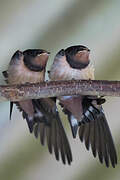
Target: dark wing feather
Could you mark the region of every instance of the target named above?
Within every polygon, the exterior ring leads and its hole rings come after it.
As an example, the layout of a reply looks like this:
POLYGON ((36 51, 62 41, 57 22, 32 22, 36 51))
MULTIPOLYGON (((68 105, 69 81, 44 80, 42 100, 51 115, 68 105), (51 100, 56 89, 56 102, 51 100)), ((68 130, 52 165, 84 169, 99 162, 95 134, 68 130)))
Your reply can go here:
POLYGON ((87 150, 89 150, 89 146, 91 145, 92 152, 95 158, 98 153, 98 155, 99 159, 102 164, 104 160, 107 167, 109 167, 109 160, 110 160, 113 167, 117 164, 117 155, 115 147, 111 133, 105 116, 101 105, 99 104, 98 106, 98 100, 88 99, 90 98, 86 98, 84 99, 83 100, 83 114, 81 122, 83 122, 83 124, 81 124, 79 130, 79 134, 80 140, 85 142, 85 147, 86 145, 87 150), (93 102, 94 100, 94 104, 93 102))
POLYGON ((26 122, 27 122, 30 133, 34 132, 33 131, 34 123, 35 125, 34 117, 32 117, 30 118, 29 116, 23 109, 19 103, 20 102, 14 102, 16 105, 19 111, 22 112, 22 115, 25 120, 26 118, 26 122))
POLYGON ((9 115, 10 119, 11 120, 12 113, 13 107, 13 102, 10 102, 10 117, 9 115))
POLYGON ((8 85, 8 71, 3 71, 2 73, 5 79, 5 81, 8 85))
POLYGON ((106 139, 107 143, 108 141, 107 145, 108 153, 113 167, 115 167, 115 166, 117 163, 117 155, 113 140, 109 127, 104 114, 102 108, 101 109, 101 118, 100 116, 102 123, 102 127, 104 131, 104 135, 106 139))
POLYGON ((49 151, 52 155, 52 133, 51 128, 47 126, 46 129, 46 135, 48 148, 49 151))
POLYGON ((8 72, 7 71, 3 71, 2 73, 5 78, 7 79, 8 77, 8 72))
MULTIPOLYGON (((56 104, 55 104, 54 100, 53 100, 49 98, 45 98, 47 99, 33 100, 32 99, 34 108, 37 112, 39 109, 42 114, 43 114, 44 130, 44 134, 43 132, 42 134, 43 130, 40 130, 42 129, 35 126, 34 130, 35 136, 39 134, 42 138, 41 140, 46 138, 48 147, 50 153, 54 152, 56 159, 57 160, 61 159, 59 157, 61 153, 61 157, 64 164, 65 164, 67 159, 69 165, 72 161, 72 155, 71 150, 67 137, 58 112, 56 108, 56 104)), ((40 128, 43 123, 39 122, 39 119, 35 119, 36 122, 40 124, 40 128)))
POLYGON ((39 135, 38 132, 40 131, 39 128, 39 123, 36 123, 34 129, 34 134, 37 139, 39 135))
POLYGON ((62 127, 57 130, 59 130, 58 133, 58 145, 60 140, 61 144, 62 145, 59 145, 61 149, 61 151, 60 149, 63 158, 62 159, 64 163, 64 156, 65 156, 68 162, 68 164, 71 164, 72 159, 72 155, 69 143, 67 139, 67 137, 62 123, 60 119, 59 119, 57 128, 58 127, 62 127), (62 150, 63 148, 63 152, 62 150))

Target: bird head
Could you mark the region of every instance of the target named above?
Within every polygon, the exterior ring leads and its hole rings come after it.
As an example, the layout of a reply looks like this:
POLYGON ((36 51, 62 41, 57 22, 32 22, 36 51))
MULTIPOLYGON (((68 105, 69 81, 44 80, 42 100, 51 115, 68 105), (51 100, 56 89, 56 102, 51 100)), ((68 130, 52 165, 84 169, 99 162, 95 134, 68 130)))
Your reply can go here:
POLYGON ((77 46, 72 46, 67 48, 66 50, 65 48, 66 59, 69 64, 72 68, 78 69, 82 69, 88 66, 89 62, 90 62, 89 58, 90 50, 86 47, 82 45, 75 45, 77 46))
POLYGON ((46 66, 50 52, 45 51, 47 50, 39 49, 30 49, 26 50, 23 52, 24 58, 23 60, 26 67, 32 71, 37 71, 35 72, 40 71, 41 71, 45 69, 46 67, 46 66))

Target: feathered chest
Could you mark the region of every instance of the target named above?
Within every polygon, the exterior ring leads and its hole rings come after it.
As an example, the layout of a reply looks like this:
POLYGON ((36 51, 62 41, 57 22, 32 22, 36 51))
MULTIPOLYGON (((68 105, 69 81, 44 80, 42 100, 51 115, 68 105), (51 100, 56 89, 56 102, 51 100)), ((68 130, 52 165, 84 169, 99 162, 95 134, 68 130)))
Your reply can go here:
POLYGON ((62 58, 59 62, 58 60, 54 61, 54 62, 51 68, 49 76, 51 80, 64 80, 79 79, 89 79, 93 80, 94 78, 94 70, 93 65, 89 65, 85 68, 80 70, 78 69, 71 68, 69 64, 63 59, 62 58))
POLYGON ((8 83, 13 84, 17 84, 29 82, 32 83, 40 82, 44 80, 44 76, 45 74, 44 70, 41 72, 37 72, 29 70, 24 64, 22 60, 21 62, 18 62, 20 63, 10 65, 8 69, 8 83))

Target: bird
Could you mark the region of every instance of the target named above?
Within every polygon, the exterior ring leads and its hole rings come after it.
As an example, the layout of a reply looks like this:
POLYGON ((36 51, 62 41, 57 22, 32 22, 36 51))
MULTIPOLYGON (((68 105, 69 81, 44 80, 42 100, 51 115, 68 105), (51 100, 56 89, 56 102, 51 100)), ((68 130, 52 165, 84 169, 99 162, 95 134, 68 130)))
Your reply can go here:
MULTIPOLYGON (((34 133, 34 134, 37 139, 40 135, 40 141, 43 146, 46 142, 47 143, 49 152, 52 154, 54 150, 54 152, 56 160, 60 160, 61 157, 63 164, 69 163, 68 164, 70 165, 72 161, 72 154, 71 149, 65 130, 62 122, 60 118, 58 110, 56 104, 56 98, 41 98, 39 99, 34 99, 24 100, 17 102, 10 102, 10 119, 11 119, 13 104, 16 104, 17 107, 22 113, 23 118, 26 119, 26 120, 30 133, 34 133)), ((17 50, 12 57, 8 66, 8 68, 5 72, 4 70, 3 73, 6 83, 11 85, 18 84, 37 83, 45 81, 45 77, 46 67, 49 56, 50 53, 48 51, 41 49, 28 49, 24 51, 17 50)))
MULTIPOLYGON (((81 142, 84 142, 86 149, 89 150, 91 148, 93 156, 96 157, 98 154, 99 160, 101 163, 105 163, 106 167, 109 167, 111 161, 111 163, 112 167, 115 167, 117 163, 117 156, 116 149, 114 143, 109 126, 107 122, 105 114, 103 109, 102 104, 105 103, 105 99, 103 97, 91 96, 73 95, 71 96, 65 96, 57 97, 62 108, 64 113, 67 115, 70 125, 73 137, 74 138, 76 138, 77 133, 79 134, 79 138, 81 142)), ((71 46, 65 49, 61 49, 56 55, 50 69, 49 73, 49 77, 51 81, 76 80, 93 80, 95 79, 94 72, 94 67, 90 60, 89 55, 90 57, 90 49, 85 46, 81 45, 74 45, 76 46, 71 46)))

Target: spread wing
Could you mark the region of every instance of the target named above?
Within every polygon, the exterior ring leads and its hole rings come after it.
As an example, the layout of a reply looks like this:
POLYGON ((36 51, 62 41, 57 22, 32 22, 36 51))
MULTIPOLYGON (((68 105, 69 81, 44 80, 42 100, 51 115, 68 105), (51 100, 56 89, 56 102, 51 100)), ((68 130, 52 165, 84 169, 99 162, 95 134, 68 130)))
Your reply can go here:
POLYGON ((32 100, 34 108, 35 108, 35 113, 38 113, 39 116, 39 112, 42 114, 41 118, 38 116, 35 117, 35 122, 37 122, 34 127, 34 131, 35 137, 38 137, 40 135, 41 144, 44 145, 45 141, 45 137, 47 142, 47 143, 50 154, 51 153, 54 151, 56 159, 57 160, 59 160, 60 156, 61 156, 63 163, 66 164, 66 159, 68 162, 68 164, 71 164, 72 160, 72 155, 71 150, 66 134, 62 123, 57 110, 56 104, 54 100, 50 98, 45 98, 47 99, 33 100, 32 100))
POLYGON ((115 147, 111 133, 102 107, 98 101, 99 101, 99 99, 95 100, 92 100, 88 98, 85 98, 83 101, 83 115, 81 121, 84 122, 80 125, 79 132, 79 137, 82 142, 84 141, 85 145, 88 151, 91 145, 92 152, 94 157, 96 157, 98 153, 98 156, 101 163, 102 163, 105 161, 106 166, 109 167, 110 160, 112 165, 114 168, 117 163, 117 155, 115 147))
POLYGON ((76 96, 66 96, 59 98, 60 100, 60 104, 63 108, 64 113, 67 114, 69 122, 70 122, 71 128, 73 135, 74 139, 76 136, 78 128, 79 130, 79 137, 82 142, 84 141, 87 150, 91 149, 89 148, 91 147, 94 158, 98 155, 100 162, 102 163, 105 161, 106 166, 109 167, 110 161, 112 165, 114 168, 117 163, 117 155, 115 147, 111 133, 102 107, 101 104, 102 104, 106 101, 105 100, 100 98, 94 97, 90 97, 84 96, 86 97, 76 96))

